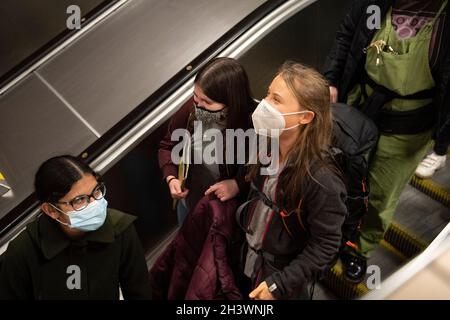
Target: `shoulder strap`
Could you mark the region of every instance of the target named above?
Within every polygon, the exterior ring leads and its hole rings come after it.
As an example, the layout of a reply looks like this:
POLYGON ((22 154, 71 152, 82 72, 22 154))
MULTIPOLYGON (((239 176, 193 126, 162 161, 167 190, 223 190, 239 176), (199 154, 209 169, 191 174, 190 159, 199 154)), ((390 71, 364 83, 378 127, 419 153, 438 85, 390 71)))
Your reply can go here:
POLYGON ((242 214, 245 208, 251 203, 259 199, 257 198, 259 197, 254 197, 249 200, 245 202, 238 207, 236 211, 236 220, 238 225, 244 232, 252 235, 253 234, 252 230, 251 230, 245 226, 244 225, 242 221, 242 214))
MULTIPOLYGON (((402 96, 384 86, 377 83, 366 74, 368 73, 364 73, 363 82, 369 85, 375 91, 380 92, 386 95, 391 100, 395 98, 399 99, 414 100, 419 100, 432 98, 434 97, 435 89, 434 87, 430 89, 423 90, 410 95, 402 96)), ((365 92, 365 87, 364 90, 365 92)))
POLYGON ((243 225, 242 220, 242 214, 245 208, 251 203, 255 201, 260 200, 268 207, 280 216, 282 222, 284 227, 290 236, 294 239, 294 232, 290 229, 294 229, 293 227, 289 228, 288 224, 293 224, 288 221, 293 220, 292 213, 296 212, 295 218, 296 217, 301 228, 306 231, 305 226, 301 218, 300 209, 302 203, 301 199, 295 211, 288 212, 283 209, 273 201, 264 193, 257 188, 252 181, 250 185, 252 193, 250 193, 255 195, 239 206, 236 212, 236 220, 238 224, 242 230, 249 234, 253 234, 252 230, 243 225))

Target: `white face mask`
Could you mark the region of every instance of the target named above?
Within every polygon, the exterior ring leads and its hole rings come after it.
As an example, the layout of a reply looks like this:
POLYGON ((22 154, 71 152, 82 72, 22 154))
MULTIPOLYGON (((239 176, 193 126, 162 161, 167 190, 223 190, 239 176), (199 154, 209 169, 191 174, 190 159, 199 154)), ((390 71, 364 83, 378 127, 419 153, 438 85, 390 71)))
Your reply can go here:
POLYGON ((289 113, 282 113, 275 108, 270 105, 264 98, 259 104, 255 110, 252 115, 252 120, 254 128, 257 134, 258 134, 270 137, 278 137, 283 131, 292 129, 298 127, 300 124, 295 125, 288 128, 284 127, 286 126, 284 116, 289 115, 300 114, 305 113, 310 111, 301 111, 289 113))

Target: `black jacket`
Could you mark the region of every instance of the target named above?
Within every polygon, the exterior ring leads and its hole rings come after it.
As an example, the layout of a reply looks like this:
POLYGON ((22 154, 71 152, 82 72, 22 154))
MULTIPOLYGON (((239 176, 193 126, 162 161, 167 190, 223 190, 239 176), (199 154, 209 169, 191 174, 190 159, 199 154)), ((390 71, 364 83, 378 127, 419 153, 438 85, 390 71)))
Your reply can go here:
MULTIPOLYGON (((371 5, 376 5, 380 7, 381 11, 381 16, 384 17, 389 9, 393 5, 393 0, 355 0, 352 4, 351 10, 345 17, 339 29, 336 34, 335 42, 331 51, 326 59, 323 73, 331 85, 337 87, 339 95, 338 100, 344 102, 347 100, 347 96, 350 90, 357 84, 361 82, 361 78, 364 73, 365 60, 366 56, 362 50, 369 45, 377 30, 371 30, 367 28, 366 22, 370 14, 367 13, 367 7, 371 5)), ((435 105, 438 111, 437 124, 435 128, 435 139, 439 141, 450 141, 450 15, 449 6, 447 3, 446 12, 447 12, 444 24, 443 36, 436 66, 432 71, 436 84, 436 88, 434 100, 435 105)))
MULTIPOLYGON (((277 199, 273 199, 287 214, 291 213, 288 217, 282 218, 280 214, 272 213, 267 225, 260 255, 256 263, 257 276, 254 285, 265 280, 269 287, 275 282, 277 289, 271 293, 278 299, 302 297, 308 283, 316 279, 334 259, 341 244, 342 233, 341 228, 348 212, 345 204, 346 194, 346 189, 342 179, 328 168, 318 166, 312 169, 314 180, 305 178, 301 194, 292 198, 284 193, 285 177, 288 170, 284 169, 279 175, 275 193, 277 199), (299 204, 300 210, 296 210, 299 204)), ((249 209, 242 214, 241 223, 245 226, 249 226, 252 217, 258 213, 253 211, 257 203, 253 202, 249 209)), ((261 191, 263 178, 257 186, 261 191)), ((251 191, 249 198, 254 196, 251 191)))
POLYGON ((105 222, 98 230, 87 233, 83 239, 71 240, 63 232, 57 223, 46 215, 42 215, 30 224, 15 239, 10 242, 7 250, 0 258, 0 300, 5 299, 35 300, 48 299, 119 299, 119 284, 125 299, 151 299, 151 292, 147 268, 142 248, 133 225, 134 216, 128 215, 113 209, 109 209, 105 222), (75 277, 80 278, 77 286, 75 277), (69 288, 68 284, 76 285, 69 288), (73 268, 79 268, 78 272, 73 268))

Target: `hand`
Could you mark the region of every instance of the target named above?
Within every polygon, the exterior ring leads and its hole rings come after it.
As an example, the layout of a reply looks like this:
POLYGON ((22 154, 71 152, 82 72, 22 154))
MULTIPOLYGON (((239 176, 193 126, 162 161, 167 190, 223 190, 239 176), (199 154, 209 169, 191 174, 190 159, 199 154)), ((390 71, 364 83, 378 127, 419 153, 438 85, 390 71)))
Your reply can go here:
POLYGON ((228 179, 219 182, 211 186, 206 190, 205 195, 212 194, 210 193, 215 193, 215 194, 219 200, 223 202, 233 198, 239 193, 239 188, 235 179, 228 179))
MULTIPOLYGON (((171 181, 169 183, 169 188, 171 195, 172 198, 175 199, 181 199, 186 197, 189 191, 187 189, 183 191, 181 187, 181 182, 180 180, 175 178, 176 179, 171 179, 171 181)), ((170 178, 172 177, 167 177, 170 178)))
POLYGON ((249 296, 251 299, 260 300, 275 300, 275 299, 272 294, 269 290, 266 282, 264 281, 260 283, 257 288, 252 291, 249 295, 249 296))
POLYGON ((330 100, 332 103, 336 103, 338 98, 338 91, 336 87, 332 86, 329 87, 330 93, 330 100))

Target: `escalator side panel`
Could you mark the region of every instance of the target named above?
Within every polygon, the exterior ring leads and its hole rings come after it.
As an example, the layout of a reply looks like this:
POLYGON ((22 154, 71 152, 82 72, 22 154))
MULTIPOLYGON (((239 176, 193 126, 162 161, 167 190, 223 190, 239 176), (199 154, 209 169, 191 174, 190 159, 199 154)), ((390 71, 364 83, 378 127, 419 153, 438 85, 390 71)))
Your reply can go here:
POLYGON ((50 156, 63 153, 76 154, 82 151, 86 146, 95 141, 96 137, 36 76, 30 75, 27 79, 17 86, 7 95, 0 97, 0 170, 7 180, 15 196, 8 198, 0 197, 0 218, 16 206, 18 202, 32 193, 33 187, 34 175, 39 165, 50 156), (28 132, 33 132, 32 136, 28 132))

